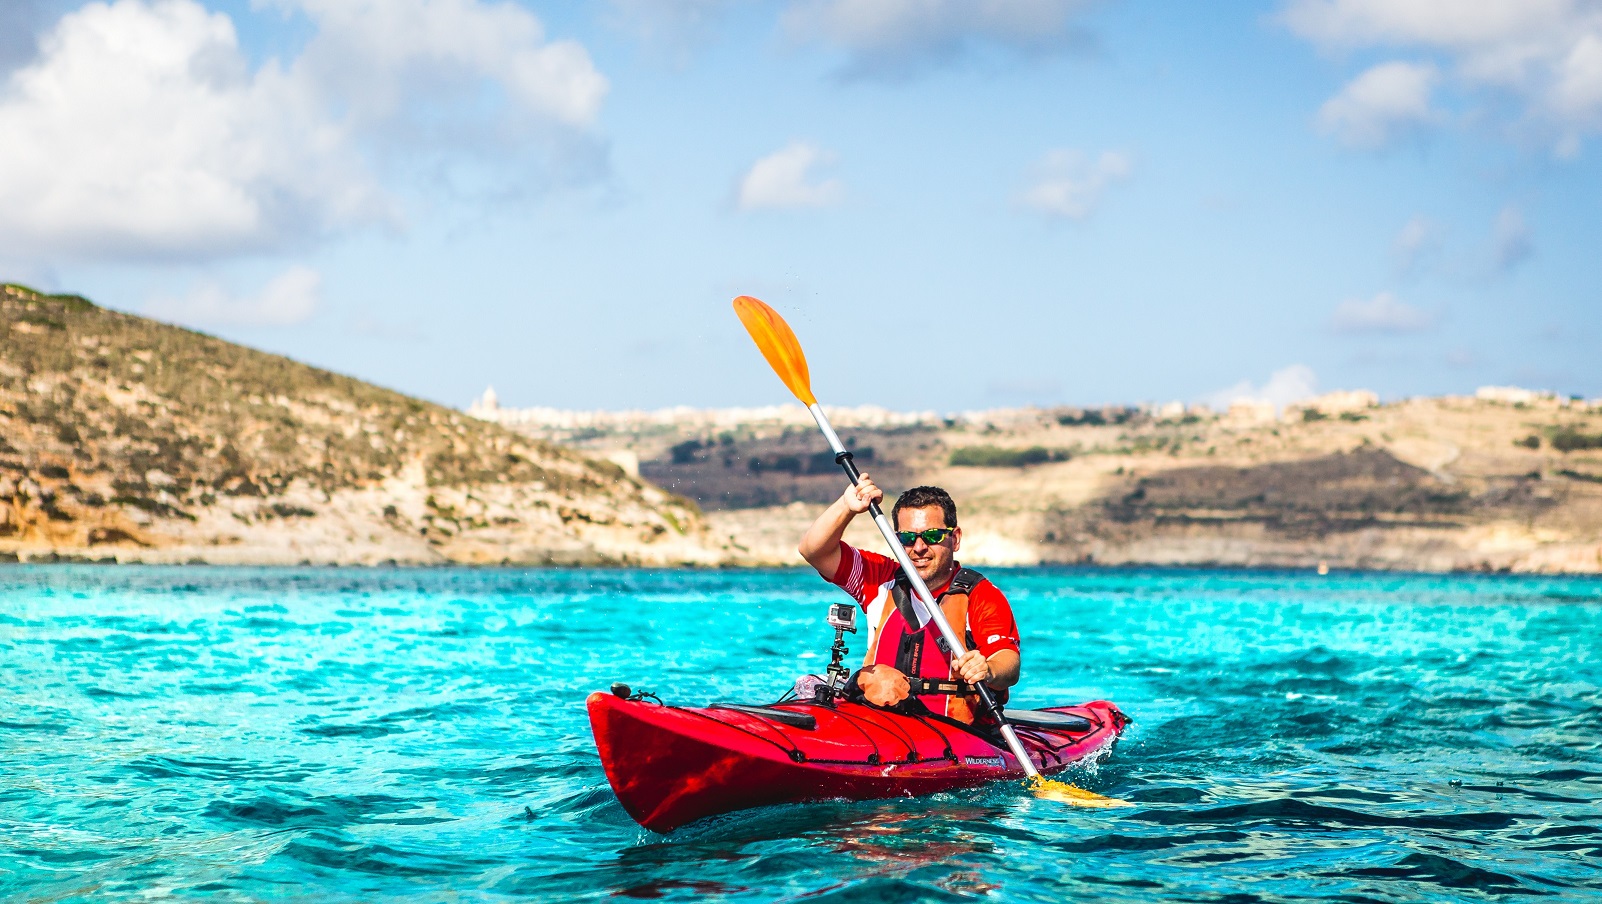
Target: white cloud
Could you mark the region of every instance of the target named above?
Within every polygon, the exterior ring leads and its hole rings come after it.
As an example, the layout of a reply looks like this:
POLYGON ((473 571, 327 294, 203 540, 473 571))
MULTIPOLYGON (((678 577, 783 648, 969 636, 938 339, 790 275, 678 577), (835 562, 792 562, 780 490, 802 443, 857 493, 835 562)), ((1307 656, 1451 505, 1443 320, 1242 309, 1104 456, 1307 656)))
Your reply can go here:
POLYGON ((1415 272, 1424 260, 1438 251, 1441 245, 1441 229, 1434 221, 1417 214, 1405 224, 1393 243, 1393 252, 1399 272, 1405 275, 1415 272))
POLYGON ((1494 229, 1494 244, 1496 261, 1499 268, 1506 270, 1529 258, 1534 251, 1530 230, 1520 210, 1509 205, 1499 212, 1494 229))
POLYGON ((1520 100, 1520 125, 1549 140, 1559 156, 1573 156, 1580 136, 1602 127, 1602 7, 1591 0, 1345 0, 1287 0, 1281 18, 1290 30, 1329 51, 1342 52, 1380 48, 1402 51, 1412 56, 1432 53, 1450 78, 1448 83, 1471 99, 1487 105, 1498 95, 1509 95, 1520 100))
POLYGON ((1421 43, 1449 47, 1481 47, 1537 39, 1572 20, 1579 8, 1570 0, 1476 0, 1466 3, 1461 0, 1291 0, 1284 13, 1285 21, 1296 33, 1325 45, 1355 47, 1377 44, 1421 43))
POLYGON ((1557 66, 1551 101, 1555 111, 1571 119, 1594 122, 1598 111, 1602 109, 1602 35, 1592 32, 1579 37, 1557 66))
POLYGON ((1439 77, 1434 65, 1397 62, 1378 64, 1361 74, 1321 107, 1317 122, 1324 132, 1336 135, 1347 146, 1374 149, 1388 145, 1399 133, 1437 121, 1441 115, 1431 107, 1431 94, 1439 77))
POLYGON ((1018 195, 1017 200, 1020 205, 1048 215, 1073 219, 1084 219, 1094 212, 1105 190, 1111 183, 1127 179, 1132 171, 1132 165, 1127 155, 1107 150, 1093 161, 1078 151, 1062 149, 1050 152, 1036 165, 1033 182, 1018 195))
POLYGON ((839 46, 847 55, 846 74, 854 76, 901 76, 990 47, 1036 54, 1084 44, 1085 36, 1075 25, 1073 16, 1091 4, 1086 0, 796 0, 783 17, 788 31, 797 39, 839 46))
POLYGON ((572 127, 589 127, 594 121, 608 89, 608 82, 594 67, 585 49, 575 41, 547 41, 538 18, 513 3, 477 0, 270 0, 274 5, 303 11, 319 28, 295 68, 326 95, 349 108, 357 122, 369 124, 411 118, 413 128, 423 128, 430 118, 445 114, 455 121, 450 105, 478 99, 484 87, 495 86, 506 96, 500 114, 572 127))
POLYGON ((833 206, 844 198, 844 185, 838 178, 819 178, 814 169, 835 162, 834 155, 806 142, 796 142, 758 160, 741 179, 737 191, 736 205, 740 210, 778 209, 833 206))
POLYGON ((1430 328, 1436 319, 1433 315, 1400 301, 1391 292, 1380 292, 1370 299, 1348 299, 1337 305, 1329 325, 1334 331, 1342 333, 1393 333, 1414 332, 1430 328))
POLYGON ((144 306, 144 313, 159 319, 199 326, 231 325, 236 326, 289 326, 302 323, 311 318, 320 304, 321 277, 315 270, 302 266, 293 266, 267 283, 257 295, 245 297, 235 296, 216 281, 201 282, 182 297, 158 296, 144 306))
POLYGON ((0 134, 27 138, 0 142, 0 240, 19 253, 48 257, 205 259, 306 244, 341 230, 398 221, 395 205, 374 174, 371 151, 396 164, 484 161, 491 147, 508 170, 531 172, 527 148, 546 138, 554 159, 570 136, 587 136, 607 87, 582 48, 570 42, 546 42, 539 21, 516 5, 458 0, 263 0, 307 15, 317 29, 302 55, 287 65, 274 58, 251 70, 230 18, 191 0, 118 0, 87 5, 63 17, 40 41, 40 53, 0 88, 0 134))
POLYGON ((1227 410, 1230 405, 1236 402, 1254 402, 1271 404, 1277 409, 1282 409, 1286 405, 1313 397, 1317 394, 1317 376, 1311 368, 1303 364, 1294 364, 1273 372, 1265 383, 1258 386, 1247 380, 1209 394, 1203 398, 1202 402, 1217 410, 1227 410))
POLYGON ((42 40, 39 59, 12 75, 0 101, 0 133, 12 137, 0 144, 0 240, 31 252, 113 256, 212 255, 277 245, 303 234, 383 217, 385 204, 338 127, 274 64, 248 74, 231 21, 188 0, 121 0, 113 5, 91 4, 63 18, 42 40))

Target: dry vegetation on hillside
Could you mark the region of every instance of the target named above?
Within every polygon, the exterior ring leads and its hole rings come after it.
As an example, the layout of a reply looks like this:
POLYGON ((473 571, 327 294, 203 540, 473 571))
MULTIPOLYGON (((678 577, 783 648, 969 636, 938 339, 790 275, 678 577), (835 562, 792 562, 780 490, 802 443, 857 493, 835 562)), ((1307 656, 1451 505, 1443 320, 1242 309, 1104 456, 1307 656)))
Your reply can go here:
MULTIPOLYGON (((798 534, 842 485, 821 439, 808 427, 756 421, 708 428, 706 419, 625 427, 514 432, 452 410, 201 334, 98 308, 84 299, 0 286, 0 558, 223 563, 380 562, 794 564, 798 534), (648 483, 593 455, 633 454, 648 483)), ((1550 398, 1526 404, 1444 397, 1340 411, 1309 407, 1279 421, 1181 412, 1169 418, 1130 408, 1025 410, 842 431, 863 466, 893 492, 921 482, 948 486, 960 502, 967 561, 998 563, 1071 562, 1592 572, 1602 570, 1602 409, 1550 398)), ((864 522, 849 537, 864 545, 878 542, 864 522)))
POLYGON ((642 562, 715 561, 721 552, 708 547, 695 506, 625 475, 617 466, 504 430, 449 409, 198 333, 103 309, 75 296, 48 296, 9 284, 0 288, 0 555, 158 561, 353 562, 510 561, 642 562))

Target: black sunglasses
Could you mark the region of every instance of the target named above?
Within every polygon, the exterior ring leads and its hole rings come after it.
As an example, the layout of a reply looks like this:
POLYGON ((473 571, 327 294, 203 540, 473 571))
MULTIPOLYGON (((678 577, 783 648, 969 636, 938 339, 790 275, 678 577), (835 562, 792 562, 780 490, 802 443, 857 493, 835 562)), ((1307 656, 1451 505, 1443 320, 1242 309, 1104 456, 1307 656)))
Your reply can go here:
POLYGON ((912 547, 920 536, 928 545, 935 545, 943 541, 957 529, 941 527, 928 529, 921 531, 897 531, 896 535, 903 546, 912 547))

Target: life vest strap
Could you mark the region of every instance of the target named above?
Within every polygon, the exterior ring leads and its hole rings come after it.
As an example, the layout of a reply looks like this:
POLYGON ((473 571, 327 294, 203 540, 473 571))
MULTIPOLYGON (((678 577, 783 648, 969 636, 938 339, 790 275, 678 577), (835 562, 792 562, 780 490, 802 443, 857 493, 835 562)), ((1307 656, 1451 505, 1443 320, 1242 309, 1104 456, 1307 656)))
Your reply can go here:
POLYGON ((985 578, 979 571, 964 567, 959 569, 950 584, 947 593, 954 593, 969 594, 985 578))
MULTIPOLYGON (((897 568, 891 593, 892 601, 909 627, 914 631, 922 630, 928 624, 920 619, 914 604, 910 581, 902 569, 897 568)), ((945 592, 937 598, 936 603, 943 601, 945 597, 952 595, 969 596, 975 587, 986 579, 979 571, 962 566, 952 578, 945 592)), ((971 631, 965 640, 972 649, 971 631)))
POLYGON ((914 696, 925 695, 942 695, 963 696, 972 695, 978 693, 973 685, 968 683, 950 679, 909 678, 910 693, 914 696))

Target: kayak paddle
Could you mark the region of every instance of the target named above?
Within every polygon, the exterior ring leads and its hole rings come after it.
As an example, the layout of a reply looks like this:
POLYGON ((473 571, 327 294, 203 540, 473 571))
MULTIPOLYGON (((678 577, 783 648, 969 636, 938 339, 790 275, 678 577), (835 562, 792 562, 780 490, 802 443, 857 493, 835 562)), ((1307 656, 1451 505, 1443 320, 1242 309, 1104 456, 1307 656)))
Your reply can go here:
MULTIPOLYGON (((811 390, 809 369, 802 349, 791 328, 776 311, 755 297, 741 296, 732 301, 736 313, 769 364, 795 397, 805 405, 823 434, 853 487, 861 476, 850 451, 846 450, 811 390)), ((1098 807, 1124 806, 1128 804, 1041 776, 987 686, 980 682, 974 686, 985 710, 995 718, 1005 742, 1027 776, 1027 782, 1042 796, 1079 806, 1098 807)), ((967 651, 896 537, 896 532, 880 506, 873 502, 868 510, 912 587, 915 604, 927 621, 932 621, 956 658, 967 651)))

